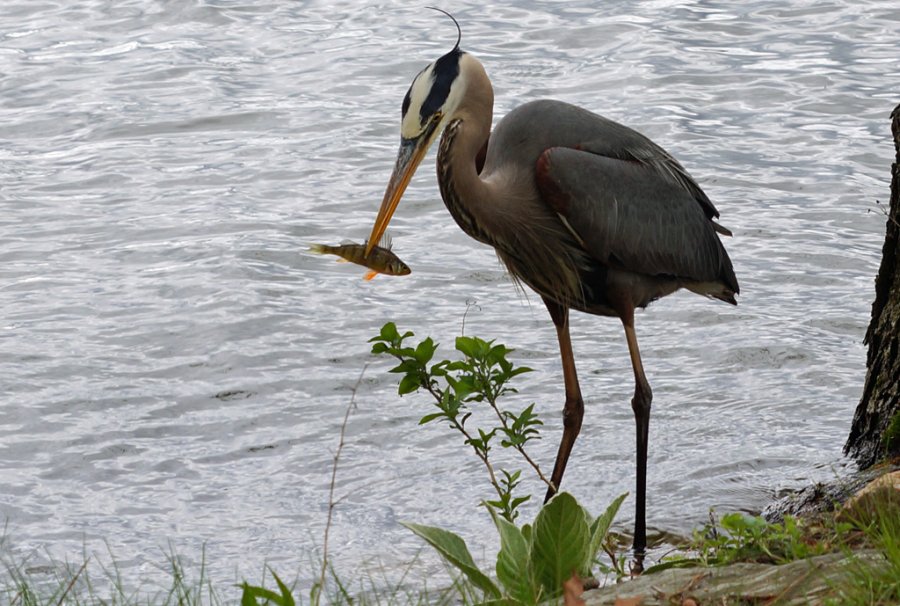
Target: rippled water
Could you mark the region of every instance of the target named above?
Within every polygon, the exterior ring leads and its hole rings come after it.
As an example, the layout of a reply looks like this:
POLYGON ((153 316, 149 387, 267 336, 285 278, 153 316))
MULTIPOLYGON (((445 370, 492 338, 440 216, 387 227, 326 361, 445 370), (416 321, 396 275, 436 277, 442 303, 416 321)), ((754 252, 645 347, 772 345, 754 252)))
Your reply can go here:
MULTIPOLYGON (((442 427, 415 427, 428 402, 424 397, 398 398, 385 361, 371 361, 367 341, 387 319, 447 344, 464 328, 518 349, 517 360, 537 369, 522 380, 522 404, 535 400, 548 425, 536 455, 550 467, 560 429, 561 375, 553 328, 537 296, 517 293, 490 250, 465 237, 442 207, 431 166, 419 171, 392 225, 396 250, 414 269, 410 278, 361 281, 362 270, 305 253, 307 244, 367 236, 396 152, 400 101, 414 73, 451 47, 456 35, 446 18, 402 3, 99 1, 11 0, 0 8, 0 304, 0 515, 7 520, 6 556, 42 561, 112 551, 126 579, 156 576, 168 544, 191 565, 205 556, 214 579, 256 578, 264 561, 286 575, 309 572, 308 552, 322 541, 331 459, 352 387, 367 363, 336 484, 339 497, 331 548, 340 570, 377 559, 390 572, 410 561, 420 544, 396 522, 404 519, 455 527, 482 553, 491 551, 490 522, 475 506, 488 492, 481 471, 442 427)), ((651 432, 649 523, 654 531, 685 533, 705 520, 708 509, 756 511, 782 490, 831 477, 845 465, 839 453, 864 380, 864 336, 886 221, 875 201, 886 201, 892 148, 887 115, 898 101, 900 11, 894 2, 657 2, 458 3, 451 8, 463 26, 463 48, 481 58, 494 82, 498 117, 522 101, 549 96, 577 103, 637 128, 672 151, 705 188, 736 237, 726 241, 743 289, 737 309, 682 292, 657 303, 638 317, 638 329, 655 398, 651 432)), ((621 327, 615 320, 575 315, 572 332, 588 410, 564 486, 596 510, 633 484, 632 378, 621 327)), ((618 525, 629 529, 630 505, 618 525)))

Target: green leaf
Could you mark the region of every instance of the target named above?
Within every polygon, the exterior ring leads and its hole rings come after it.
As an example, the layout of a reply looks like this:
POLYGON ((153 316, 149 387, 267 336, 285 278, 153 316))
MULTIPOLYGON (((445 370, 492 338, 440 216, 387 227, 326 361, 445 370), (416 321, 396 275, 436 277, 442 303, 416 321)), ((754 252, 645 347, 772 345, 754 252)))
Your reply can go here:
POLYGON ((265 588, 258 586, 252 586, 245 582, 241 584, 242 591, 241 600, 241 606, 259 606, 259 599, 265 600, 266 604, 272 603, 278 606, 295 606, 289 593, 290 603, 284 601, 284 596, 265 588))
POLYGON ((516 601, 526 604, 536 604, 538 594, 533 571, 530 565, 529 552, 529 544, 522 533, 515 525, 498 515, 493 508, 488 508, 499 534, 501 546, 497 558, 496 571, 497 577, 504 586, 508 594, 516 601))
POLYGON ((429 362, 433 356, 437 346, 432 339, 429 337, 424 340, 416 347, 414 355, 415 359, 423 366, 429 362))
POLYGON ((746 530, 748 526, 746 519, 748 516, 738 512, 722 515, 720 522, 722 527, 732 532, 740 532, 746 530))
POLYGON ((525 495, 527 496, 513 498, 511 501, 510 506, 512 510, 516 510, 518 507, 531 499, 532 495, 525 495))
POLYGON ((448 417, 455 418, 461 411, 465 411, 467 407, 453 394, 448 391, 442 391, 440 394, 440 401, 436 403, 437 407, 447 414, 448 417))
POLYGON ((500 364, 506 361, 505 356, 513 350, 506 349, 505 345, 499 344, 490 348, 490 349, 485 357, 489 365, 500 364))
POLYGON ((254 586, 249 585, 246 581, 239 586, 242 588, 241 601, 241 606, 258 606, 257 598, 269 599, 266 594, 270 594, 272 598, 276 600, 278 599, 278 595, 262 587, 254 586))
POLYGON ((482 341, 476 337, 469 337, 461 336, 456 338, 455 344, 455 348, 469 358, 475 359, 479 359, 480 348, 478 342, 482 341))
POLYGON ((532 526, 528 524, 523 524, 521 531, 524 537, 530 546, 532 542, 532 526))
POLYGON ((434 413, 423 416, 419 421, 418 425, 423 425, 428 423, 436 419, 445 417, 447 415, 442 412, 437 412, 439 413, 434 413))
POLYGON ((545 597, 550 598, 560 595, 563 589, 563 583, 575 573, 579 573, 589 567, 591 559, 590 548, 590 531, 585 511, 571 494, 563 492, 555 495, 539 512, 534 523, 531 559, 536 578, 545 590, 545 597))
POLYGON ((494 582, 478 569, 463 539, 454 533, 438 528, 406 522, 401 522, 402 525, 410 530, 435 548, 441 556, 463 573, 473 585, 479 588, 492 598, 501 598, 501 592, 494 582))
POLYGON ((591 538, 589 552, 590 561, 594 559, 599 551, 613 520, 625 498, 629 495, 624 493, 615 499, 607 508, 604 513, 593 521, 590 527, 591 538))
POLYGON ((387 352, 388 348, 387 344, 383 342, 377 342, 372 345, 371 353, 377 355, 382 354, 387 352))
POLYGON ((449 362, 447 360, 443 360, 431 366, 429 373, 430 374, 435 377, 442 376, 448 376, 446 368, 449 362))
POLYGON ((471 371, 471 365, 464 361, 453 361, 448 363, 446 367, 448 371, 471 371))
POLYGON ((414 360, 408 359, 404 359, 396 366, 387 372, 394 373, 419 373, 420 367, 414 360))
POLYGON ((501 357, 498 361, 499 366, 501 367, 503 376, 508 379, 511 375, 510 374, 513 368, 513 364, 506 359, 505 357, 501 357))
POLYGON ((514 434, 506 430, 504 430, 507 436, 509 436, 507 439, 501 440, 501 446, 505 448, 514 447, 524 444, 526 440, 522 437, 514 434))
POLYGON ((472 393, 477 391, 477 387, 472 376, 465 375, 458 378, 452 385, 452 387, 456 396, 459 400, 464 400, 469 397, 472 393))
POLYGON ((273 570, 272 574, 275 579, 281 593, 282 600, 279 602, 280 606, 295 606, 295 602, 290 590, 281 580, 278 576, 273 570))
POLYGON ((406 374, 401 380, 398 388, 398 392, 400 396, 416 391, 421 386, 421 382, 418 376, 414 374, 406 374))
POLYGON ((408 358, 412 359, 415 355, 415 349, 411 347, 404 347, 396 349, 396 354, 404 358, 408 358))
POLYGON ((393 342, 399 339, 399 335, 396 326, 395 322, 388 322, 384 324, 380 331, 380 338, 385 341, 389 342, 393 342))

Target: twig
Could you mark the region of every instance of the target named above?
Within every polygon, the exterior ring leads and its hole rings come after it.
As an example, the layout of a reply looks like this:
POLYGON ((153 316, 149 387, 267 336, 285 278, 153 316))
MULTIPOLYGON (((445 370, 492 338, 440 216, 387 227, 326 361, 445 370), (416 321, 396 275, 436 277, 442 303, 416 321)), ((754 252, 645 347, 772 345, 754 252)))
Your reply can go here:
POLYGON ((713 541, 717 541, 719 537, 717 527, 717 520, 715 515, 715 511, 711 508, 708 513, 709 517, 712 534, 713 541))
MULTIPOLYGON (((900 227, 900 223, 890 214, 889 209, 883 206, 880 200, 876 200, 876 204, 881 213, 887 218, 889 222, 893 223, 895 226, 900 227)), ((867 213, 873 212, 872 209, 867 209, 867 213)))
POLYGON ((329 499, 326 525, 323 538, 323 545, 322 564, 318 586, 318 590, 315 594, 315 605, 318 606, 321 594, 324 589, 327 566, 328 540, 334 509, 338 502, 334 498, 336 477, 340 456, 345 443, 345 433, 351 411, 356 408, 356 396, 369 363, 365 363, 356 382, 351 390, 351 396, 341 426, 339 436, 339 443, 333 458, 332 473, 329 488, 329 499))
MULTIPOLYGON (((557 489, 554 485, 551 480, 547 479, 536 462, 526 453, 523 446, 519 444, 513 446, 524 458, 537 474, 542 481, 556 493, 557 489)), ((509 429, 506 418, 502 414, 494 399, 492 398, 488 400, 492 408, 495 412, 502 425, 505 430, 509 429)))
POLYGON ((471 308, 475 307, 480 311, 481 308, 478 305, 476 299, 467 299, 465 303, 466 303, 466 308, 462 317, 461 330, 460 334, 464 336, 465 334, 465 327, 466 317, 471 308))
POLYGON ((612 548, 608 544, 605 539, 601 546, 603 550, 611 560, 614 571, 618 569, 618 564, 616 555, 612 548))
MULTIPOLYGON (((487 453, 481 453, 472 443, 473 439, 470 433, 460 424, 455 419, 451 419, 452 427, 459 430, 473 449, 476 455, 486 467, 489 474, 491 484, 502 499, 503 494, 502 490, 497 480, 493 467, 487 457, 487 453)), ((420 382, 439 404, 442 400, 442 396, 441 392, 437 390, 431 380, 425 377, 420 382)), ((402 357, 394 355, 396 358, 402 361, 402 357)))
POLYGON ((57 603, 57 606, 61 606, 65 600, 66 597, 73 587, 79 577, 85 569, 88 563, 89 558, 85 558, 85 560, 74 576, 72 578, 68 584, 65 590, 57 603))

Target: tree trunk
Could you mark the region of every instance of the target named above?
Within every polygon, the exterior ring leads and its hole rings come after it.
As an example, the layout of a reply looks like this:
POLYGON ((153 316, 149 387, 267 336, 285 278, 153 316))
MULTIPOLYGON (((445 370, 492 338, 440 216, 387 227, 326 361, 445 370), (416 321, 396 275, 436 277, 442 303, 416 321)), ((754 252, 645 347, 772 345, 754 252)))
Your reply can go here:
POLYGON ((854 416, 850 434, 843 450, 855 459, 863 469, 885 458, 900 455, 900 104, 891 114, 896 160, 892 167, 891 195, 882 260, 875 284, 876 295, 872 308, 872 317, 864 341, 868 345, 867 372, 863 394, 854 416))

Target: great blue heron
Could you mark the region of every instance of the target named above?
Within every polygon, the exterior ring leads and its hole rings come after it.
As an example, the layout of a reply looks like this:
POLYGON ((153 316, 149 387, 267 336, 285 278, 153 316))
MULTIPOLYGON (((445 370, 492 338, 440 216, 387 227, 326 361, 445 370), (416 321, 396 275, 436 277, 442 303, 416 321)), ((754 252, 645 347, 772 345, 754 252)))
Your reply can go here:
POLYGON ((639 572, 646 546, 646 469, 651 391, 643 369, 634 327, 634 310, 681 288, 733 304, 739 288, 732 264, 716 233, 731 234, 712 220, 720 214, 695 181, 671 155, 639 132, 576 106, 553 100, 531 101, 510 112, 492 131, 493 89, 481 62, 459 48, 459 39, 451 51, 423 69, 413 81, 402 102, 401 142, 397 160, 368 242, 371 248, 382 236, 414 172, 437 135, 443 131, 437 158, 437 176, 444 204, 463 231, 480 242, 491 245, 512 276, 537 291, 546 305, 557 330, 565 387, 564 428, 547 496, 548 500, 559 486, 583 419, 583 405, 569 333, 569 309, 621 319, 636 380, 632 404, 637 426, 637 472, 633 547, 639 572))

